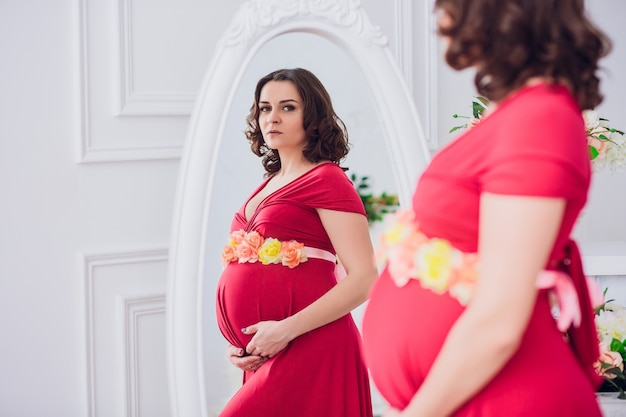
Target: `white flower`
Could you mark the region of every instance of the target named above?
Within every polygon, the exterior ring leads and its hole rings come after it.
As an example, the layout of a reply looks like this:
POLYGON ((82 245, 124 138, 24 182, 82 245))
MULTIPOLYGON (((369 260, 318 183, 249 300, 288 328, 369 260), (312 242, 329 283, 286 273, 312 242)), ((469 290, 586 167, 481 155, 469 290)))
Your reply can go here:
POLYGON ((606 152, 606 159, 610 161, 610 167, 612 171, 621 172, 626 170, 626 138, 622 135, 613 131, 610 136, 611 143, 606 152))
POLYGON ((622 341, 626 338, 626 308, 618 303, 610 302, 605 305, 605 309, 596 316, 596 325, 600 339, 600 343, 605 346, 609 346, 613 338, 622 341))
POLYGON ((592 167, 594 172, 600 171, 608 167, 613 171, 622 171, 626 169, 626 141, 624 138, 624 133, 611 128, 608 120, 603 118, 594 110, 584 110, 582 114, 585 124, 585 128, 587 135, 589 150, 595 152, 592 156, 592 167))
POLYGON ((599 127, 600 123, 600 117, 598 113, 594 110, 583 110, 582 114, 585 124, 585 128, 587 132, 591 132, 599 127))

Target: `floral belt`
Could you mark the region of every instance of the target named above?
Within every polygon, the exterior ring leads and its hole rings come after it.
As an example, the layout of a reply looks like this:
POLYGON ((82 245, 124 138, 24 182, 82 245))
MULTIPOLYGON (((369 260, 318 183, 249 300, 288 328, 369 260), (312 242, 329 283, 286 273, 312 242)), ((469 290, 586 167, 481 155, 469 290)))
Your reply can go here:
POLYGON ((414 214, 412 210, 397 211, 391 217, 391 223, 383 232, 376 258, 381 268, 386 262, 389 275, 398 287, 403 287, 412 279, 418 280, 423 287, 440 294, 448 292, 463 305, 467 305, 471 298, 478 276, 478 257, 476 253, 465 253, 453 247, 448 240, 437 238, 430 238, 423 234, 414 220, 414 214))
MULTIPOLYGON (((471 300, 477 283, 479 271, 479 254, 462 252, 445 239, 437 238, 430 238, 420 231, 412 210, 397 211, 390 217, 391 223, 384 229, 377 255, 377 260, 380 269, 386 264, 389 275, 398 287, 403 287, 412 279, 417 280, 423 288, 428 289, 438 294, 448 293, 465 307, 471 300)), ((578 327, 581 321, 581 312, 577 292, 569 276, 561 271, 545 270, 540 272, 537 281, 537 289, 549 289, 555 296, 559 310, 557 324, 561 331, 565 331, 572 324, 578 327)), ((594 280, 587 278, 587 285, 592 296, 592 305, 602 304, 602 294, 594 280)))
POLYGON ((327 260, 336 264, 336 256, 325 250, 306 246, 302 243, 295 240, 283 241, 273 238, 265 238, 255 231, 247 232, 243 230, 239 230, 231 232, 229 243, 222 249, 221 259, 224 266, 232 262, 245 263, 252 263, 259 262, 264 265, 277 264, 293 268, 306 261, 310 258, 314 258, 327 260))

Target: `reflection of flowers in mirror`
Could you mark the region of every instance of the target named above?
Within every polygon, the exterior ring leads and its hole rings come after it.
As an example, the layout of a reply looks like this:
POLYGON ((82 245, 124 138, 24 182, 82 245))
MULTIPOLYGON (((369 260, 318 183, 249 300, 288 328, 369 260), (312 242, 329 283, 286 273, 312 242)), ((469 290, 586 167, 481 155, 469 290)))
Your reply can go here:
POLYGON ((618 398, 622 399, 626 399, 626 395, 624 391, 626 388, 626 377, 624 374, 624 362, 626 358, 626 308, 613 300, 608 300, 599 306, 596 310, 595 322, 599 340, 600 356, 594 365, 597 373, 605 379, 599 391, 604 392, 619 392, 618 398))
MULTIPOLYGON (((623 131, 614 128, 609 125, 609 120, 600 116, 598 112, 594 110, 583 110, 582 115, 585 123, 585 127, 587 135, 587 143, 592 167, 594 172, 598 172, 608 167, 613 172, 621 172, 626 170, 626 138, 623 131)), ((450 133, 460 129, 470 128, 480 122, 484 116, 484 112, 488 108, 489 100, 480 96, 475 96, 472 102, 472 117, 454 114, 454 118, 468 119, 467 123, 453 127, 450 131, 450 133)))
POLYGON ((357 177, 356 173, 349 176, 354 185, 361 199, 365 209, 368 221, 371 224, 378 221, 382 221, 385 215, 388 213, 394 212, 399 206, 399 200, 397 195, 384 192, 377 195, 366 191, 370 188, 369 177, 365 176, 357 177))

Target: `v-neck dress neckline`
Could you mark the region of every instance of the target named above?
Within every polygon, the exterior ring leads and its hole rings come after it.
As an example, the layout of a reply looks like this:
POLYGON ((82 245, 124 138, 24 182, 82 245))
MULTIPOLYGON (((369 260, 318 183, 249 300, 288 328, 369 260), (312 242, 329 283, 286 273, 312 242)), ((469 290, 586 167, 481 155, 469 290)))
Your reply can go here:
POLYGON ((246 211, 250 201, 264 189, 272 178, 265 179, 249 197, 246 201, 243 207, 243 219, 247 225, 251 224, 262 206, 274 196, 280 192, 288 188, 307 176, 318 168, 327 164, 331 164, 334 162, 325 162, 315 166, 301 174, 281 187, 273 191, 263 198, 252 212, 251 216, 248 218, 246 211))

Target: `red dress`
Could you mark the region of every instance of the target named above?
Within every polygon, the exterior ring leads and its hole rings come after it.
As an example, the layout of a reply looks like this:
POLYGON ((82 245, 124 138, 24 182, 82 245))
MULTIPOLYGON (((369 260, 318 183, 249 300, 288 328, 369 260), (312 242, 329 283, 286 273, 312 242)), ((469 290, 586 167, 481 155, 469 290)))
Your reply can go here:
MULTIPOLYGON (((523 89, 502 103, 491 115, 447 146, 433 159, 419 180, 412 202, 416 222, 425 236, 444 238, 464 253, 477 253, 479 201, 481 192, 514 195, 559 197, 567 200, 564 218, 546 269, 559 269, 569 273, 578 291, 584 323, 569 333, 574 349, 568 344, 556 326, 545 290, 538 291, 535 307, 519 349, 495 377, 480 391, 456 411, 455 416, 474 417, 529 416, 537 417, 570 416, 593 417, 601 415, 594 392, 597 381, 590 364, 597 358, 597 339, 579 255, 569 236, 576 219, 586 201, 590 178, 590 166, 581 111, 566 89, 541 85, 523 89), (570 262, 561 262, 566 256, 570 262)), ((418 390, 439 352, 449 330, 465 308, 448 292, 438 293, 426 288, 416 279, 411 279, 406 286, 398 287, 386 267, 373 287, 363 321, 363 342, 366 361, 375 384, 388 403, 397 409, 404 409, 418 390)), ((465 377, 450 369, 450 385, 465 377)))
MULTIPOLYGON (((294 339, 286 348, 259 368, 256 372, 244 373, 244 383, 221 413, 220 417, 274 417, 278 416, 319 417, 367 417, 372 415, 368 372, 362 360, 360 335, 351 315, 349 314, 337 320, 294 339)), ((332 288, 337 282, 334 273, 335 263, 322 259, 310 258, 292 269, 280 264, 242 263, 232 262, 226 267, 218 283, 217 298, 217 316, 220 330, 230 344, 244 348, 251 339, 251 335, 244 335, 240 329, 263 320, 281 320, 305 308, 332 288)), ((339 166, 333 163, 324 163, 314 168, 264 199, 250 220, 246 220, 244 210, 248 200, 236 214, 231 226, 232 230, 256 231, 263 237, 271 237, 281 240, 295 240, 307 246, 335 252, 316 211, 319 208, 365 214, 363 205, 351 182, 339 166)), ((253 194, 257 193, 267 184, 265 180, 253 194)))

